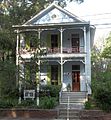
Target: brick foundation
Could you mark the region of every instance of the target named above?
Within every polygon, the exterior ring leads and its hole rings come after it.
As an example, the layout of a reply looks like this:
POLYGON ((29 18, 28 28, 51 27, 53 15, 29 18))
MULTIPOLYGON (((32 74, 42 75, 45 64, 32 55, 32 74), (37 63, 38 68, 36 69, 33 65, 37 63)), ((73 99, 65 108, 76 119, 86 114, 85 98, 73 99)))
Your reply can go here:
POLYGON ((30 118, 49 118, 49 119, 53 118, 57 118, 57 110, 46 110, 32 109, 0 109, 0 117, 8 117, 15 118, 19 117, 30 118))

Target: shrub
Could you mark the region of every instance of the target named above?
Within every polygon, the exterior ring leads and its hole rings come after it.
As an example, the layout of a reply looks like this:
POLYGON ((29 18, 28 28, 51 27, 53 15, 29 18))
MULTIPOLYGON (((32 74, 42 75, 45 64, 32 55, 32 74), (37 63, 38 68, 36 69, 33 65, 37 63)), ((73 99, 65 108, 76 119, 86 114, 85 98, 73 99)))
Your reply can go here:
POLYGON ((96 86, 93 95, 94 93, 94 97, 96 101, 97 105, 97 106, 106 111, 111 111, 111 85, 110 87, 111 84, 108 80, 107 82, 101 83, 100 83, 97 85, 96 86))
POLYGON ((35 100, 27 99, 28 100, 24 100, 21 102, 22 103, 15 106, 17 107, 32 107, 30 108, 35 107, 36 107, 36 101, 35 100))
POLYGON ((10 99, 1 99, 0 102, 0 108, 11 108, 15 106, 16 106, 18 101, 16 99, 12 99, 8 98, 10 99))
POLYGON ((48 97, 42 97, 40 100, 40 108, 45 109, 51 109, 55 107, 56 105, 56 98, 48 97))
POLYGON ((59 96, 59 91, 60 93, 61 86, 55 85, 47 85, 45 86, 41 86, 42 91, 43 89, 43 94, 46 90, 46 96, 57 97, 59 96), (47 93, 47 91, 48 91, 48 92, 47 93))
POLYGON ((85 105, 85 109, 92 109, 92 103, 90 101, 86 101, 84 105, 85 105))

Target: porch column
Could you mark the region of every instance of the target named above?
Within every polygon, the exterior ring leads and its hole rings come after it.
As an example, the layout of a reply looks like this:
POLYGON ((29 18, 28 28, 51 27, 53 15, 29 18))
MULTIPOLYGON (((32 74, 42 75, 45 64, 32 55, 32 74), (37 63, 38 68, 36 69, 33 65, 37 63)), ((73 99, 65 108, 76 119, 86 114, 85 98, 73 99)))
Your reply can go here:
POLYGON ((18 67, 19 55, 19 31, 17 29, 17 34, 16 47, 16 64, 18 67))
POLYGON ((63 59, 61 56, 61 77, 62 89, 63 87, 63 61, 62 63, 63 59))
POLYGON ((61 35, 61 55, 63 52, 63 29, 61 27, 60 31, 61 35))
MULTIPOLYGON (((41 78, 40 73, 41 75, 40 68, 40 55, 39 53, 38 56, 38 80, 39 78, 38 82, 40 81, 41 78)), ((40 88, 38 87, 40 87, 39 83, 37 85, 37 106, 39 106, 39 92, 40 88)), ((38 33, 38 39, 40 42, 40 37, 41 31, 39 28, 38 33)), ((40 43, 38 47, 39 47, 39 50, 40 48, 40 43)), ((39 51, 40 54, 40 50, 39 51)))
POLYGON ((18 68, 19 64, 19 30, 17 30, 17 34, 16 45, 16 64, 17 68, 16 79, 16 85, 20 86, 19 87, 19 100, 18 102, 20 105, 21 101, 21 81, 19 79, 19 66, 18 68))
POLYGON ((84 52, 86 53, 87 44, 86 41, 86 27, 84 27, 83 31, 84 29, 84 52))
POLYGON ((60 31, 61 35, 61 77, 62 89, 63 87, 63 29, 61 27, 60 31))
POLYGON ((86 90, 87 92, 87 45, 86 41, 87 43, 86 38, 86 27, 84 27, 84 52, 86 53, 85 60, 85 78, 86 90))

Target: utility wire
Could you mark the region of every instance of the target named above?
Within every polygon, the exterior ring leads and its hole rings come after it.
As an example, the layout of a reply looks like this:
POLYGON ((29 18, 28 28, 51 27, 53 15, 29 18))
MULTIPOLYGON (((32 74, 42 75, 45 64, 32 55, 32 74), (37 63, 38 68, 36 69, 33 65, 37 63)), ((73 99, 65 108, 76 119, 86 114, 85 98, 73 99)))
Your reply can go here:
POLYGON ((111 23, 102 23, 98 24, 94 24, 95 26, 104 25, 111 25, 111 23))
POLYGON ((79 16, 81 17, 94 16, 107 15, 111 14, 111 12, 107 13, 101 13, 89 15, 79 16))

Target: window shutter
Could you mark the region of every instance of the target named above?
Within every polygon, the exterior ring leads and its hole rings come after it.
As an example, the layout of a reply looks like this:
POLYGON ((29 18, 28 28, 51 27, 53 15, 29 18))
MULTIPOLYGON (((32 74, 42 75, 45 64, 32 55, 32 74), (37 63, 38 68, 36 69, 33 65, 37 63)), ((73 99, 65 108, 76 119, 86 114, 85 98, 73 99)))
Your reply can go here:
POLYGON ((47 35, 47 47, 50 48, 51 48, 51 34, 49 32, 47 35))
POLYGON ((30 40, 26 38, 26 49, 30 49, 30 40))

